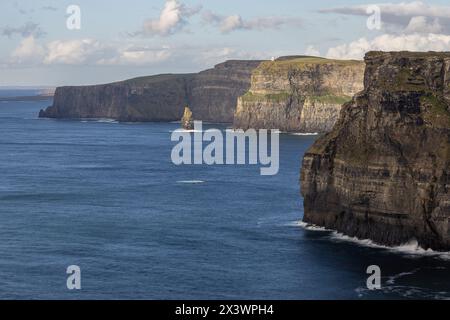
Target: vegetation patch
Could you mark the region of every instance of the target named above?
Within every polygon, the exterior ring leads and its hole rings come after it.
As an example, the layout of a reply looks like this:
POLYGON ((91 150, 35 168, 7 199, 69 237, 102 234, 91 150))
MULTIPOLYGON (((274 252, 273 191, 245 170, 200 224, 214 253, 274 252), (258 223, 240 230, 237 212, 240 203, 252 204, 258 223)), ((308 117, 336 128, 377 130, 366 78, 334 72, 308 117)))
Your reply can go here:
POLYGON ((448 104, 444 98, 435 95, 429 94, 430 95, 425 95, 421 97, 421 103, 425 108, 424 120, 434 126, 444 128, 450 128, 450 113, 448 109, 448 104))
POLYGON ((429 92, 429 88, 427 86, 424 78, 418 75, 413 75, 411 70, 407 68, 402 68, 398 73, 394 75, 388 74, 384 74, 379 76, 378 83, 384 90, 393 92, 398 91, 406 91, 425 92, 429 92))
POLYGON ((364 63, 362 61, 354 60, 341 60, 329 59, 318 57, 303 56, 305 57, 295 57, 291 59, 286 59, 271 61, 264 61, 254 70, 253 75, 265 75, 285 73, 291 70, 305 70, 310 69, 317 66, 324 65, 348 66, 352 66, 360 64, 362 65, 364 63))
POLYGON ((274 93, 268 94, 259 94, 253 93, 249 91, 244 95, 241 98, 243 102, 256 102, 260 101, 275 102, 277 103, 286 101, 287 100, 293 96, 291 93, 285 91, 285 92, 274 93))
POLYGON ((304 100, 308 98, 313 102, 317 102, 325 104, 337 104, 341 105, 350 101, 351 101, 352 97, 343 95, 341 96, 331 95, 309 96, 310 95, 301 96, 285 91, 283 92, 274 93, 266 94, 260 94, 256 93, 248 92, 244 95, 241 98, 243 102, 261 102, 261 101, 277 103, 284 102, 290 99, 304 100))
POLYGON ((321 103, 326 104, 338 104, 342 105, 352 100, 352 97, 343 95, 342 96, 330 95, 323 95, 321 96, 311 96, 310 98, 312 101, 321 103))

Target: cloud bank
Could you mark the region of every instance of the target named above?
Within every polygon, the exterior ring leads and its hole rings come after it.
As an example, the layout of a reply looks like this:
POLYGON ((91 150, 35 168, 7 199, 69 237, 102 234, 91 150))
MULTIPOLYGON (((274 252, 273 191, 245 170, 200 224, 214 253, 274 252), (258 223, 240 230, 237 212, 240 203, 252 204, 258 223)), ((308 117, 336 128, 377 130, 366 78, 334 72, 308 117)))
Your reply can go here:
POLYGON ((206 24, 210 24, 219 28, 222 33, 229 33, 233 31, 242 30, 257 30, 259 31, 267 29, 277 29, 283 26, 289 25, 298 27, 302 26, 303 22, 301 18, 285 17, 277 16, 259 17, 252 19, 247 20, 242 18, 239 14, 233 15, 225 16, 214 13, 211 11, 207 11, 203 13, 203 20, 206 24))
MULTIPOLYGON (((411 1, 413 2, 389 3, 374 4, 380 8, 384 33, 373 38, 363 37, 357 40, 330 48, 327 53, 327 57, 341 59, 361 59, 367 51, 373 50, 392 51, 450 51, 450 6, 442 6, 430 5, 420 1, 411 1)), ((366 10, 370 5, 362 5, 360 6, 353 6, 343 7, 321 10, 322 13, 330 13, 368 17, 366 10)))
POLYGON ((170 58, 172 54, 170 48, 166 47, 155 48, 141 47, 136 47, 132 45, 128 45, 124 46, 115 44, 106 44, 94 39, 60 40, 52 41, 46 44, 39 44, 32 35, 23 39, 17 48, 10 54, 9 65, 18 65, 22 66, 37 65, 150 65, 164 61, 170 58))
POLYGON ((446 33, 450 32, 450 6, 440 6, 427 4, 421 1, 411 1, 413 2, 390 3, 371 4, 367 5, 347 6, 321 10, 318 12, 325 13, 334 13, 347 15, 368 17, 366 11, 369 6, 375 5, 379 7, 381 11, 382 21, 386 28, 390 28, 390 31, 411 32, 441 32, 446 33))

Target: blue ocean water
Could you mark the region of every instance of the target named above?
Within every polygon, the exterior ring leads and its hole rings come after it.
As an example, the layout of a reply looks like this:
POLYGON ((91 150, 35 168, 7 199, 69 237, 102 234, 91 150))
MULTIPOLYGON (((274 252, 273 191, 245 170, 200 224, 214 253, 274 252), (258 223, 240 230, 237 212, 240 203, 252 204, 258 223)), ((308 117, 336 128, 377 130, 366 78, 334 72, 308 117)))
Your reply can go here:
POLYGON ((174 166, 169 158, 174 142, 170 142, 170 133, 180 125, 171 123, 119 123, 112 121, 80 121, 37 119, 38 110, 48 105, 50 101, 36 102, 0 102, 0 299, 363 299, 450 298, 450 262, 447 255, 419 251, 412 245, 392 250, 375 247, 369 243, 352 241, 332 232, 306 229, 299 224, 303 214, 298 180, 302 155, 317 137, 282 134, 280 138, 280 173, 275 176, 260 176, 258 166, 174 166), (382 289, 377 291, 366 290, 367 267, 374 264, 380 266, 382 273, 382 289), (66 286, 66 268, 70 265, 80 265, 82 290, 69 291, 66 286))

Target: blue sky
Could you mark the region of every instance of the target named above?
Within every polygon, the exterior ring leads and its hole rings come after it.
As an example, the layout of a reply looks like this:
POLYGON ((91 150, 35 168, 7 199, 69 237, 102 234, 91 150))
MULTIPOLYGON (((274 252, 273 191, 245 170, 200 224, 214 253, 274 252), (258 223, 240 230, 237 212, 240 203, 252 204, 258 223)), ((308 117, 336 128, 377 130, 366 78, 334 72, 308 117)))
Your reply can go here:
POLYGON ((58 0, 3 0, 0 12, 0 86, 35 85, 69 85, 103 83, 149 74, 196 72, 228 59, 265 59, 292 54, 309 54, 342 59, 352 58, 361 59, 367 50, 443 50, 450 51, 450 4, 446 1, 391 1, 387 2, 319 0, 314 1, 282 0, 274 1, 252 0, 241 1, 231 0, 129 0, 125 1, 89 0, 62 1, 58 0), (77 5, 81 11, 81 30, 69 30, 66 26, 68 15, 66 11, 69 5, 77 5), (369 29, 366 24, 369 17, 366 8, 375 3, 380 10, 381 28, 369 29))

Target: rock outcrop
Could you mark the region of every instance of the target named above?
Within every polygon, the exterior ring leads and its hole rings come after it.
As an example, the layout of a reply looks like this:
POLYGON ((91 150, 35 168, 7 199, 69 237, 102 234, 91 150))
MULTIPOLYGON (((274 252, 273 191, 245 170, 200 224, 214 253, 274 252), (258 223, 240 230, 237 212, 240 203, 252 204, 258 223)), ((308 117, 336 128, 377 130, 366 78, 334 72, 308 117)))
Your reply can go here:
POLYGON ((352 96, 363 89, 364 62, 360 61, 331 60, 322 58, 302 56, 281 57, 274 61, 267 61, 260 64, 253 72, 250 90, 246 94, 239 98, 234 121, 234 127, 243 129, 256 128, 278 129, 283 131, 306 132, 326 132, 330 131, 338 119, 341 108, 344 103, 350 101, 352 96))
POLYGON ((236 106, 237 97, 245 93, 250 87, 251 73, 262 61, 242 61, 234 60, 222 63, 209 70, 204 71, 197 74, 163 75, 144 77, 110 84, 90 86, 62 87, 56 89, 53 105, 40 112, 39 117, 58 118, 109 118, 127 122, 142 121, 179 121, 183 114, 185 104, 190 105, 198 120, 217 122, 232 122, 236 106))
POLYGON ((186 106, 184 112, 183 116, 181 120, 181 124, 183 129, 188 130, 193 130, 194 128, 194 121, 192 112, 188 106, 186 106))
POLYGON ((364 90, 343 107, 340 119, 332 131, 317 140, 304 157, 301 175, 301 187, 304 198, 304 221, 313 224, 336 230, 350 236, 366 239, 371 239, 377 243, 387 245, 399 245, 415 239, 423 248, 450 250, 450 231, 449 227, 450 209, 450 53, 369 52, 365 57, 366 67, 364 82, 364 90))

